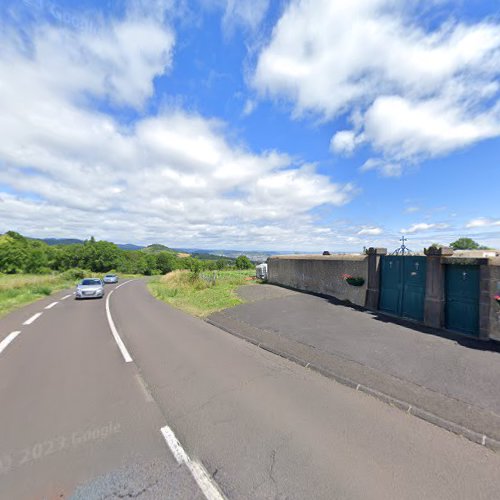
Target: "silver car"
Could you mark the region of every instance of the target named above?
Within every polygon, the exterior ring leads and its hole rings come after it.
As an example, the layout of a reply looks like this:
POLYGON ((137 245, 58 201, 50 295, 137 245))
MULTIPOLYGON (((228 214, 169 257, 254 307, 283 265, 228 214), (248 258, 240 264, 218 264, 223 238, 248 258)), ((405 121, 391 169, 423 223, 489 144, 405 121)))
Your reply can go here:
POLYGON ((75 295, 75 299, 98 298, 103 298, 104 294, 104 285, 102 281, 98 278, 85 278, 77 285, 75 295))
POLYGON ((104 276, 103 281, 106 284, 114 283, 118 283, 118 276, 114 274, 108 274, 104 276))

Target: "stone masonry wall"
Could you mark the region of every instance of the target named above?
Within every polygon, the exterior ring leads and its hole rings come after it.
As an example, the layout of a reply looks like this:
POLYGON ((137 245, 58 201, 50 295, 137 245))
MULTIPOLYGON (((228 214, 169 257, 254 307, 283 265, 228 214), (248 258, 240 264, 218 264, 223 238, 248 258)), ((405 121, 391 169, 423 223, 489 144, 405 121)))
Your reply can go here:
POLYGON ((268 259, 268 279, 270 283, 289 287, 300 290, 323 294, 335 297, 341 300, 346 300, 361 306, 365 306, 368 274, 368 256, 335 255, 327 256, 305 255, 299 256, 276 256, 268 259), (365 281, 364 285, 359 287, 349 285, 342 277, 345 273, 355 277, 362 277, 365 281))

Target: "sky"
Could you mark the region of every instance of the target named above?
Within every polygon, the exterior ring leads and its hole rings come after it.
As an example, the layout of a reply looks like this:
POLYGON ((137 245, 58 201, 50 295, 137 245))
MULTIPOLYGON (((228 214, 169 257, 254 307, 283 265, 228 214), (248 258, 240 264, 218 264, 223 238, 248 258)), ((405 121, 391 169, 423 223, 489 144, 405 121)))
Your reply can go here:
POLYGON ((361 251, 366 245, 397 249, 402 233, 408 237, 408 247, 418 250, 435 242, 445 244, 465 235, 485 245, 500 248, 500 4, 487 0, 156 0, 3 0, 0 7, 0 233, 11 229, 33 237, 95 238, 134 244, 162 243, 177 248, 313 251, 361 251))

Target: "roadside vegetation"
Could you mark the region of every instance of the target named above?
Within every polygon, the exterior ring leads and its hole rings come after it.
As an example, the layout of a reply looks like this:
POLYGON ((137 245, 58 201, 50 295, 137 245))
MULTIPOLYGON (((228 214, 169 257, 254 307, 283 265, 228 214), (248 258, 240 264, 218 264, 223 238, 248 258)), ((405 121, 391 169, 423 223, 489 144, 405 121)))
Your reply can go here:
POLYGON ((24 274, 20 275, 0 275, 0 317, 17 308, 49 295, 59 290, 73 286, 75 282, 71 277, 63 274, 57 275, 33 275, 24 274))
POLYGON ((125 250, 108 241, 96 241, 93 237, 83 243, 62 245, 50 245, 40 240, 27 238, 13 231, 0 235, 0 273, 9 274, 27 273, 32 274, 48 274, 54 272, 62 272, 74 269, 83 269, 98 273, 105 273, 113 271, 123 274, 152 275, 162 275, 177 269, 200 270, 221 270, 234 268, 243 269, 253 267, 252 262, 245 256, 241 256, 236 259, 221 257, 214 260, 213 256, 205 255, 206 259, 202 258, 203 254, 198 254, 198 258, 184 254, 180 254, 164 245, 156 244, 151 245, 141 250, 125 250))
POLYGON ((180 254, 162 244, 155 244, 140 250, 125 250, 110 242, 104 241, 96 241, 93 237, 82 243, 58 245, 49 245, 43 241, 25 237, 13 231, 0 235, 0 316, 4 315, 16 308, 48 295, 58 290, 74 286, 79 280, 87 276, 102 277, 105 273, 115 272, 122 278, 145 276, 162 276, 171 272, 180 281, 174 288, 187 294, 189 290, 196 291, 196 296, 200 301, 200 311, 211 308, 210 304, 215 300, 216 308, 221 304, 233 305, 231 301, 238 300, 236 296, 231 294, 229 288, 234 281, 234 288, 245 279, 239 276, 250 276, 248 270, 242 273, 236 270, 253 269, 254 265, 247 257, 241 256, 236 259, 210 257, 206 260, 202 260, 203 253, 196 258, 187 254, 180 254), (203 279, 204 274, 214 272, 223 277, 214 286, 203 279), (186 276, 190 276, 189 286, 181 285, 186 276))
POLYGON ((204 317, 221 310, 238 305, 243 302, 234 292, 239 286, 255 283, 253 279, 255 273, 251 270, 237 270, 208 272, 202 272, 182 270, 178 270, 161 277, 155 277, 147 284, 153 296, 173 306, 198 317, 204 317))

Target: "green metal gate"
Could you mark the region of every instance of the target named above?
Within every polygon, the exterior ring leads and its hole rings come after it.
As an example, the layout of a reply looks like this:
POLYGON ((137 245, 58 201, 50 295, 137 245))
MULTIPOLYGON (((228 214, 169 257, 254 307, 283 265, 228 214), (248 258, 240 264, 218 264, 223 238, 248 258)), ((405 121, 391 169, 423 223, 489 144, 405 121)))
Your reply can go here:
POLYGON ((446 305, 445 310, 446 324, 446 328, 475 336, 479 335, 479 303, 480 293, 479 266, 461 265, 446 265, 446 305))
POLYGON ((392 314, 420 321, 423 321, 424 315, 424 307, 426 280, 426 257, 420 256, 404 256, 391 255, 381 257, 381 283, 379 309, 392 314))

